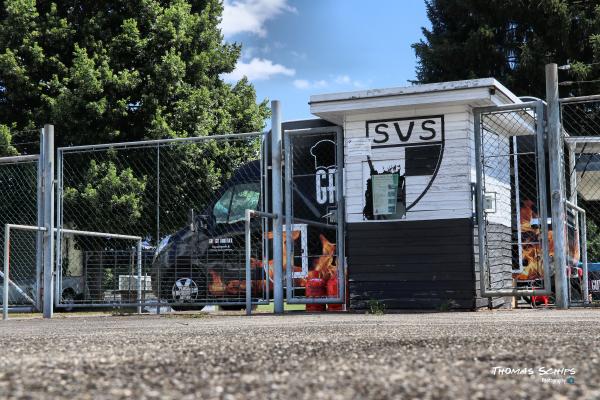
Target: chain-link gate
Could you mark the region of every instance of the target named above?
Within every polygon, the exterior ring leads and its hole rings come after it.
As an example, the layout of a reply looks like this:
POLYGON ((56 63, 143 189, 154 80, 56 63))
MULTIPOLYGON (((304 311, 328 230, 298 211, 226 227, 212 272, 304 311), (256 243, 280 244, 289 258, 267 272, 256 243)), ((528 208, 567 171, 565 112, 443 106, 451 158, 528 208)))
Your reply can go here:
MULTIPOLYGON (((195 307, 211 304, 238 306, 244 305, 245 286, 244 218, 246 209, 263 210, 265 199, 263 189, 266 185, 263 134, 254 133, 62 148, 58 149, 57 244, 58 305, 62 307, 131 305, 137 302, 133 289, 141 278, 144 305, 163 303, 180 308, 195 307), (111 238, 89 237, 64 232, 68 229, 142 236, 141 275, 138 279, 133 272, 138 259, 130 241, 111 238)), ((258 292, 269 275, 265 246, 264 223, 257 221, 252 225, 253 259, 260 260, 252 272, 252 280, 258 292)), ((262 291, 259 299, 266 299, 269 293, 262 291)))
POLYGON ((587 96, 583 97, 561 99, 561 118, 563 129, 563 138, 565 142, 565 184, 568 202, 565 206, 567 218, 567 267, 569 283, 569 301, 571 306, 587 304, 600 304, 600 96, 587 96))
POLYGON ((540 101, 513 105, 474 109, 475 131, 475 142, 477 234, 478 252, 476 259, 480 274, 480 292, 483 297, 514 296, 524 296, 529 301, 536 301, 536 295, 550 294, 550 258, 553 252, 551 243, 552 235, 550 222, 548 218, 547 185, 544 136, 544 104, 540 101))
MULTIPOLYGON (((0 233, 0 243, 4 243, 4 225, 9 224, 37 225, 40 223, 41 175, 39 159, 38 155, 26 155, 0 158, 0 224, 1 228, 0 233)), ((41 243, 41 234, 36 231, 16 231, 10 239, 11 255, 11 264, 10 275, 7 281, 8 285, 8 305, 12 308, 37 309, 41 303, 41 278, 42 274, 41 243)), ((0 271, 0 293, 0 304, 3 304, 4 292, 4 257, 2 253, 2 271, 0 271)))
POLYGON ((287 303, 313 304, 306 309, 316 311, 330 304, 330 309, 342 309, 340 303, 345 303, 345 283, 346 279, 344 249, 344 233, 343 180, 342 176, 343 150, 342 128, 338 127, 325 127, 284 131, 285 161, 285 196, 284 267, 286 274, 287 303))

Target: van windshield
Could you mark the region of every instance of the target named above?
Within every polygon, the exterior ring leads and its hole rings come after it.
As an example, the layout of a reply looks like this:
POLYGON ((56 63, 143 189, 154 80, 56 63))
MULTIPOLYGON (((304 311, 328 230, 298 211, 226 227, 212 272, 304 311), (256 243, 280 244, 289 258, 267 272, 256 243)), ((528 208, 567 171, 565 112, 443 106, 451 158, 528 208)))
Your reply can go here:
POLYGON ((234 223, 244 220, 245 216, 245 209, 251 209, 256 210, 260 199, 260 182, 239 184, 227 190, 216 203, 213 209, 213 214, 217 223, 234 223))

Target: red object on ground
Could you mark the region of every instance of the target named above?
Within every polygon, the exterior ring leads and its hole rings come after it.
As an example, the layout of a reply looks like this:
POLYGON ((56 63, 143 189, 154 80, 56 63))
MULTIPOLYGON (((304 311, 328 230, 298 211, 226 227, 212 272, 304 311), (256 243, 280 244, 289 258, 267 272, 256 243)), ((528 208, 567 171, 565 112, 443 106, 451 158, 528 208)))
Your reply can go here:
MULTIPOLYGON (((306 282, 306 287, 305 289, 306 293, 306 297, 311 298, 324 297, 326 292, 325 282, 322 278, 316 277, 310 277, 306 282)), ((306 311, 313 312, 320 312, 325 311, 326 305, 324 304, 306 304, 306 311)))
POLYGON ((531 296, 532 305, 533 304, 540 304, 542 303, 547 306, 549 303, 549 297, 547 296, 539 296, 533 295, 535 296, 531 296))
MULTIPOLYGON (((338 292, 338 280, 335 276, 333 277, 327 281, 327 297, 338 297, 339 293, 338 292)), ((327 307, 327 311, 342 311, 343 309, 342 304, 328 304, 327 307)))

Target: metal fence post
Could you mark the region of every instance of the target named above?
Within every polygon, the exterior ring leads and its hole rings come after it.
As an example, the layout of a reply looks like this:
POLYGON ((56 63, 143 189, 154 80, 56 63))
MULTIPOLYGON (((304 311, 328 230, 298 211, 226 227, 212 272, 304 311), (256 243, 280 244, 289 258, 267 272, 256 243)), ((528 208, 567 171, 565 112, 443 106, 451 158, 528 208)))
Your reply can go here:
POLYGON ((582 215, 579 219, 581 240, 582 246, 581 250, 582 256, 583 277, 582 281, 583 287, 583 304, 590 304, 589 287, 589 272, 587 254, 587 213, 584 211, 579 213, 582 215))
POLYGON ((556 64, 547 64, 545 69, 546 75, 546 90, 548 109, 547 115, 548 121, 548 139, 551 197, 551 208, 554 248, 554 254, 556 306, 562 309, 568 308, 568 287, 566 265, 566 254, 565 235, 566 219, 564 207, 564 189, 563 180, 564 176, 562 132, 560 118, 560 109, 558 87, 558 73, 556 64))
MULTIPOLYGON (((35 303, 34 307, 38 312, 42 312, 42 298, 43 276, 43 231, 36 231, 36 260, 35 299, 34 297, 35 303)), ((42 127, 40 130, 40 156, 38 160, 37 177, 37 197, 36 201, 37 211, 37 226, 42 226, 44 222, 43 191, 43 168, 44 160, 43 156, 44 140, 44 131, 42 127)))
MULTIPOLYGON (((55 270, 57 274, 54 279, 54 293, 58 293, 61 295, 56 295, 54 299, 54 305, 58 306, 60 303, 62 295, 62 265, 63 261, 62 256, 62 244, 63 222, 63 163, 63 153, 59 148, 56 153, 56 169, 57 173, 56 180, 56 197, 55 201, 56 211, 56 233, 54 247, 55 255, 54 253, 55 270)), ((39 226, 43 226, 43 219, 39 226)))
MULTIPOLYGON (((284 142, 285 176, 285 191, 285 226, 286 248, 286 266, 293 266, 294 253, 293 244, 294 246, 293 240, 289 240, 293 237, 292 231, 293 215, 292 200, 293 196, 292 194, 293 176, 292 172, 293 168, 292 143, 291 144, 292 136, 286 135, 284 142)), ((293 268, 286 268, 286 282, 288 283, 286 289, 286 299, 289 305, 293 298, 295 289, 293 283, 294 283, 293 274, 293 268)))
MULTIPOLYGON (((47 123, 44 127, 43 168, 44 182, 44 199, 43 203, 44 209, 44 226, 45 230, 44 235, 44 262, 43 277, 44 287, 43 314, 44 318, 51 318, 53 314, 53 297, 54 291, 53 287, 54 247, 54 147, 54 126, 47 123)), ((60 296, 60 292, 55 295, 60 296)))
POLYGON ((142 239, 137 244, 137 300, 138 304, 137 309, 137 313, 140 314, 142 313, 142 305, 141 307, 142 301, 142 239))
POLYGON ((10 255, 10 227, 7 223, 5 226, 4 246, 3 285, 3 320, 7 320, 8 318, 9 287, 10 271, 10 263, 9 259, 10 255))
POLYGON ((251 294, 251 253, 251 226, 252 210, 246 209, 245 212, 245 272, 246 276, 245 278, 246 286, 245 290, 246 300, 246 315, 250 317, 252 309, 251 294))
POLYGON ((276 100, 271 102, 272 118, 271 130, 272 185, 272 210, 276 217, 273 221, 273 257, 274 279, 274 314, 282 314, 284 310, 283 289, 283 250, 282 227, 282 167, 281 148, 282 136, 281 117, 280 102, 276 100))

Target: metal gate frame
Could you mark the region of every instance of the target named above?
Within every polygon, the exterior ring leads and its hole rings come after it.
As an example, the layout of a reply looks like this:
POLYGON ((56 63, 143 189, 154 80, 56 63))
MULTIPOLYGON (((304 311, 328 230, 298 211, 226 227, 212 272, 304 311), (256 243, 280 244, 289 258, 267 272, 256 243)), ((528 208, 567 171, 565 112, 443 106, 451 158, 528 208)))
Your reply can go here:
POLYGON ((288 288, 286 292, 286 300, 288 304, 345 304, 345 286, 346 270, 345 247, 345 221, 344 217, 345 209, 344 203, 343 170, 343 157, 344 153, 343 130, 340 126, 285 130, 283 134, 284 138, 284 150, 285 172, 284 188, 285 192, 285 226, 287 239, 292 237, 292 224, 301 223, 318 227, 327 227, 331 229, 331 225, 324 224, 307 220, 294 218, 291 199, 293 191, 292 184, 293 155, 292 146, 292 141, 294 137, 307 134, 334 133, 336 140, 336 170, 335 175, 336 191, 336 246, 338 293, 338 297, 316 298, 306 298, 295 297, 289 287, 293 281, 293 244, 291 240, 286 240, 286 280, 288 288))
POLYGON ((492 289, 487 286, 488 279, 487 268, 486 240, 487 236, 485 218, 485 189, 483 185, 484 175, 484 166, 482 162, 482 142, 481 115, 487 113, 534 109, 536 114, 536 127, 537 177, 540 208, 539 213, 541 221, 547 221, 548 207, 546 180, 545 149, 545 129, 546 125, 545 114, 545 106, 543 101, 539 100, 513 104, 473 108, 474 121, 475 156, 476 176, 475 190, 476 198, 476 222, 478 230, 478 245, 480 284, 480 297, 547 295, 551 294, 551 268, 549 256, 549 247, 547 223, 540 224, 543 261, 544 289, 520 289, 516 288, 506 289, 492 289))
MULTIPOLYGON (((0 158, 0 165, 27 163, 35 162, 37 164, 36 183, 36 206, 37 212, 36 219, 36 223, 39 227, 43 223, 44 213, 44 208, 42 205, 44 191, 43 182, 44 171, 43 170, 45 142, 44 130, 40 128, 40 150, 39 154, 11 156, 0 158)), ((34 277, 35 292, 31 301, 31 305, 18 305, 8 306, 10 311, 41 311, 42 307, 42 298, 43 250, 43 232, 39 231, 36 233, 35 246, 35 279, 34 277)), ((9 282, 14 286, 17 291, 21 290, 13 281, 9 282)), ((4 278, 4 272, 0 270, 0 277, 4 278)))
MULTIPOLYGON (((583 288, 582 289, 583 298, 581 302, 573 301, 570 294, 568 298, 570 307, 577 306, 592 306, 592 302, 589 301, 589 278, 587 248, 587 212, 578 205, 578 180, 576 171, 576 156, 579 150, 585 151, 590 144, 591 150, 600 150, 600 137, 594 136, 565 136, 564 139, 568 153, 569 163, 568 167, 570 182, 570 191, 569 196, 564 196, 569 199, 565 201, 565 207, 576 212, 578 216, 578 226, 580 238, 582 270, 583 274, 582 282, 583 288)), ((586 96, 584 97, 561 99, 561 108, 563 103, 574 103, 582 100, 587 101, 600 100, 600 96, 586 96)))
MULTIPOLYGON (((139 146, 157 146, 178 143, 201 143, 206 141, 257 137, 261 139, 261 147, 262 157, 266 159, 265 155, 267 132, 246 132, 240 133, 195 137, 161 139, 153 140, 85 145, 57 148, 56 211, 56 239, 53 246, 55 279, 54 280, 54 308, 91 307, 140 306, 159 307, 163 305, 176 306, 187 305, 191 303, 169 302, 162 301, 158 302, 118 302, 88 303, 66 304, 61 302, 61 296, 63 288, 62 269, 63 258, 62 249, 62 235, 69 232, 76 234, 83 232, 64 228, 63 215, 64 188, 63 175, 64 158, 66 154, 73 152, 102 150, 135 148, 139 146)), ((195 302, 194 305, 222 305, 234 306, 245 305, 245 301, 212 302, 195 302)), ((103 237, 110 237, 126 239, 138 236, 108 234, 103 237)), ((265 174, 265 162, 260 162, 261 176, 265 174)), ((265 194, 265 184, 261 178, 261 194, 265 194)), ((268 298, 252 304, 268 304, 268 298)), ((266 201, 264 195, 262 201, 266 201)))

